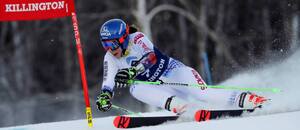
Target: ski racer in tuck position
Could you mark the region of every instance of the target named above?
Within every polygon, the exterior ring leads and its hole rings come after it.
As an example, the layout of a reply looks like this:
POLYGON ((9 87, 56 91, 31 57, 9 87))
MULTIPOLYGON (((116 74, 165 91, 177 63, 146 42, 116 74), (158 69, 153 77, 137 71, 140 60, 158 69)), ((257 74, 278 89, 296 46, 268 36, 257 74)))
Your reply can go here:
POLYGON ((130 87, 130 92, 132 96, 141 101, 152 106, 159 107, 175 113, 180 114, 187 110, 187 109, 191 103, 188 99, 193 99, 202 102, 207 102, 211 104, 217 104, 223 106, 227 106, 235 108, 255 108, 262 105, 267 99, 263 97, 249 92, 234 91, 201 87, 201 89, 196 89, 188 87, 173 87, 161 85, 133 84, 127 81, 132 80, 151 81, 174 82, 205 85, 205 83, 195 69, 185 65, 179 61, 164 54, 156 48, 153 44, 142 32, 138 32, 136 28, 128 26, 122 19, 112 19, 105 22, 100 29, 100 36, 102 45, 107 52, 104 57, 104 69, 103 82, 101 92, 97 99, 96 103, 99 110, 104 112, 110 110, 112 106, 111 100, 114 95, 114 87, 130 87))

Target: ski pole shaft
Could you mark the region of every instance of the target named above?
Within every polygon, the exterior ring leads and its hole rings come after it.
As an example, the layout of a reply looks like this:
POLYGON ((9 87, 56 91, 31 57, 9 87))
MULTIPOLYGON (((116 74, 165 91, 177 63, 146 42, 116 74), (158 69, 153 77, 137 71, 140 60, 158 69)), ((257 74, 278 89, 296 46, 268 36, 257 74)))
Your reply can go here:
POLYGON ((229 86, 213 85, 206 85, 194 84, 178 83, 168 83, 157 81, 156 82, 142 81, 133 80, 128 83, 140 84, 157 85, 162 85, 179 86, 196 87, 203 87, 219 89, 235 90, 248 91, 256 91, 267 92, 271 92, 276 93, 281 92, 281 90, 277 88, 252 88, 248 87, 250 88, 242 87, 229 86))
POLYGON ((125 113, 125 114, 132 115, 138 115, 140 114, 129 110, 122 107, 120 107, 116 105, 112 105, 112 108, 116 109, 125 113))

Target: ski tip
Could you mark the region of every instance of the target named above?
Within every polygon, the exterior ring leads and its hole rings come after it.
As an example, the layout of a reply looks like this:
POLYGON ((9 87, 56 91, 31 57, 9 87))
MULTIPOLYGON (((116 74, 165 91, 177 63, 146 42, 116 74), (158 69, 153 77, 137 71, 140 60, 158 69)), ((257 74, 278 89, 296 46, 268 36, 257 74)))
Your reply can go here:
POLYGON ((130 117, 122 116, 116 116, 113 123, 116 128, 128 128, 130 121, 130 117))
POLYGON ((205 110, 199 110, 195 113, 194 117, 195 121, 199 122, 203 121, 207 121, 210 120, 211 113, 209 112, 211 111, 205 110))
POLYGON ((200 113, 201 112, 197 111, 194 116, 195 121, 198 121, 199 122, 200 113))

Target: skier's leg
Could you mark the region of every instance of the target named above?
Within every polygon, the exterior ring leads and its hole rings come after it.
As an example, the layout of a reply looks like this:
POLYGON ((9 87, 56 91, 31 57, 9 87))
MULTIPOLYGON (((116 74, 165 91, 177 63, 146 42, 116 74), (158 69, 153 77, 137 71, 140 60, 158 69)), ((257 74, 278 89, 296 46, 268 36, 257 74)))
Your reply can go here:
POLYGON ((267 99, 261 96, 259 96, 253 93, 248 92, 236 91, 222 89, 218 89, 208 88, 204 90, 198 90, 188 89, 189 93, 195 98, 199 100, 207 102, 211 104, 216 104, 216 106, 226 107, 231 108, 248 108, 250 109, 258 107, 262 105, 267 99))
MULTIPOLYGON (((168 72, 167 76, 162 77, 163 82, 168 82, 172 83, 173 82, 177 83, 196 84, 205 84, 200 75, 194 69, 187 66, 180 66, 182 67, 175 68, 168 72)), ((192 115, 193 113, 193 112, 197 110, 206 106, 207 104, 205 99, 199 98, 197 97, 199 96, 194 96, 197 94, 194 92, 202 91, 208 88, 202 87, 204 88, 196 88, 181 86, 166 86, 182 93, 182 95, 186 95, 189 100, 189 106, 188 111, 190 111, 192 115)))
MULTIPOLYGON (((188 92, 197 99, 199 100, 203 100, 210 103, 215 104, 217 104, 225 107, 238 108, 255 108, 261 106, 267 99, 261 96, 259 96, 253 93, 247 92, 237 91, 233 90, 217 89, 211 88, 207 88, 205 89, 204 89, 196 91, 192 89, 188 89, 188 92)), ((197 77, 201 77, 200 76, 197 72, 193 71, 192 70, 192 74, 195 78, 194 82, 197 83, 195 82, 199 83, 197 77)), ((189 77, 187 76, 186 76, 184 77, 189 77)))
MULTIPOLYGON (((199 101, 206 102, 210 104, 215 104, 222 107, 245 108, 253 108, 259 106, 267 100, 264 97, 258 96, 252 93, 237 91, 228 90, 220 89, 206 88, 198 89, 200 88, 182 87, 176 87, 176 89, 186 93, 186 95, 189 95, 195 99, 199 101)), ((168 79, 169 81, 167 82, 179 82, 191 84, 205 84, 200 75, 193 69, 187 66, 184 66, 186 67, 177 68, 172 71, 169 75, 168 79)))
POLYGON ((130 89, 130 93, 137 99, 147 104, 165 109, 179 114, 183 112, 185 107, 188 103, 185 99, 185 96, 180 93, 177 91, 162 85, 132 85, 130 89))

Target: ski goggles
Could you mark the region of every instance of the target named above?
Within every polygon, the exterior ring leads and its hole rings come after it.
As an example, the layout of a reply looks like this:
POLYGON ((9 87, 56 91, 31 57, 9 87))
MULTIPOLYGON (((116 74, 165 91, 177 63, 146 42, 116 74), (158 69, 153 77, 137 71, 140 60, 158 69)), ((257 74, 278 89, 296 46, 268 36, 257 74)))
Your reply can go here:
POLYGON ((129 27, 130 26, 126 25, 126 31, 125 33, 122 37, 115 39, 108 40, 104 40, 103 39, 102 44, 106 51, 108 51, 110 49, 112 51, 116 50, 116 48, 117 50, 119 46, 125 42, 125 40, 129 34, 129 27))
POLYGON ((120 47, 119 42, 118 40, 114 39, 112 40, 108 40, 102 41, 102 44, 104 48, 107 52, 109 50, 113 51, 119 48, 120 47))

